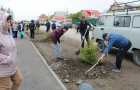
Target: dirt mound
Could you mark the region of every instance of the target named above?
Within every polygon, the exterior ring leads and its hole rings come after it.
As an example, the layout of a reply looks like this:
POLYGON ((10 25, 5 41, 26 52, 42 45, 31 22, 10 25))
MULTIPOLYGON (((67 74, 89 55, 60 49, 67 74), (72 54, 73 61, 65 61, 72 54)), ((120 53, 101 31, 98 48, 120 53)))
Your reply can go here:
POLYGON ((80 59, 75 60, 71 58, 67 58, 67 60, 63 60, 59 61, 57 60, 53 60, 56 62, 54 63, 53 63, 50 65, 53 70, 60 76, 61 76, 62 79, 66 79, 65 78, 72 80, 74 78, 79 78, 79 77, 83 79, 87 79, 88 77, 88 79, 103 78, 107 76, 108 76, 108 75, 110 71, 109 64, 103 63, 98 65, 85 75, 85 72, 93 65, 88 64, 84 62, 80 59))

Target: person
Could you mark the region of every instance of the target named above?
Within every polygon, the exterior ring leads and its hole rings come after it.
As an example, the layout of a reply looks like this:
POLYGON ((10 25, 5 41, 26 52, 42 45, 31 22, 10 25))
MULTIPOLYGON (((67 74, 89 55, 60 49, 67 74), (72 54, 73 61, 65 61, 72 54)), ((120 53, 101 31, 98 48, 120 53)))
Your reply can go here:
POLYGON ((84 17, 83 15, 80 23, 79 28, 81 35, 81 42, 83 40, 82 44, 82 48, 84 48, 84 39, 83 41, 84 37, 86 40, 88 44, 89 47, 89 28, 91 28, 91 24, 90 26, 89 22, 86 21, 85 16, 84 17), (85 38, 84 35, 84 33, 85 34, 85 38), (87 32, 85 31, 87 30, 87 32), (86 32, 86 35, 85 33, 86 32))
POLYGON ((25 30, 28 30, 29 26, 28 22, 27 25, 26 23, 27 29, 25 30))
POLYGON ((101 62, 106 55, 108 56, 108 52, 109 52, 111 47, 113 46, 114 47, 119 48, 119 50, 116 57, 116 63, 114 63, 116 66, 116 68, 112 69, 112 71, 117 72, 121 72, 121 66, 122 60, 127 52, 131 47, 132 45, 130 40, 120 34, 113 33, 109 34, 108 33, 104 33, 102 36, 105 41, 108 41, 108 44, 103 52, 103 53, 99 59, 99 62, 101 59, 101 62))
POLYGON ((38 20, 36 24, 36 29, 39 30, 40 26, 40 24, 38 20))
POLYGON ((11 27, 11 29, 13 37, 14 39, 14 35, 13 26, 14 20, 12 20, 11 27))
MULTIPOLYGON (((10 14, 3 12, 4 13, 5 13, 2 18, 2 15, 0 18, 0 90, 18 90, 19 87, 22 81, 22 77, 20 72, 18 68, 17 67, 17 52, 16 43, 12 36, 8 33, 8 29, 10 25, 10 21, 12 17, 11 16, 10 14), (12 84, 11 82, 12 80, 12 84)), ((2 13, 1 10, 0 13, 2 13)))
MULTIPOLYGON (((18 25, 19 34, 23 29, 22 30, 23 26, 23 25, 21 21, 20 21, 18 25)), ((23 39, 23 35, 21 33, 21 38, 19 39, 23 39)))
POLYGON ((50 23, 47 19, 47 21, 45 25, 47 27, 46 32, 48 32, 50 28, 50 23))
POLYGON ((30 36, 33 40, 34 38, 34 33, 35 27, 34 20, 31 20, 31 23, 29 24, 30 32, 30 36))
POLYGON ((77 32, 78 33, 79 32, 79 28, 80 22, 78 19, 78 22, 76 26, 77 32))
POLYGON ((24 28, 25 24, 22 20, 21 22, 23 27, 22 30, 24 33, 24 28))
POLYGON ((68 31, 68 26, 63 26, 65 27, 60 27, 55 30, 54 31, 50 33, 50 37, 52 41, 55 45, 55 50, 57 60, 58 59, 60 59, 59 54, 59 45, 61 45, 60 38, 62 35, 68 31))
POLYGON ((13 26, 14 38, 17 39, 18 26, 16 22, 16 20, 13 24, 13 26))
POLYGON ((53 32, 56 28, 56 25, 53 21, 52 28, 53 32))

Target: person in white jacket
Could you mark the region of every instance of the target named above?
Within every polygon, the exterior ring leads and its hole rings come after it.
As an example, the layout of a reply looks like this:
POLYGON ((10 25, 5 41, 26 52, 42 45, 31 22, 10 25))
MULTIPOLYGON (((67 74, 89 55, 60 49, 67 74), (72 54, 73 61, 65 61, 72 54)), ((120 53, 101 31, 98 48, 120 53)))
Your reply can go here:
POLYGON ((22 81, 22 77, 18 68, 17 67, 17 52, 15 40, 13 38, 8 32, 8 28, 10 25, 10 21, 12 16, 9 14, 2 11, 0 11, 0 90, 18 90, 19 87, 22 81), (12 82, 12 87, 11 84, 11 80, 12 82))

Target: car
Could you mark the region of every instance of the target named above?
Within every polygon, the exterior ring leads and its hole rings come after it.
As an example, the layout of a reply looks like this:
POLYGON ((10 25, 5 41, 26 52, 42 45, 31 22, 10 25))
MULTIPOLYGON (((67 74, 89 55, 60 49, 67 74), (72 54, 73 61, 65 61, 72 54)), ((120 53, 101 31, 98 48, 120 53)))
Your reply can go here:
POLYGON ((63 26, 63 22, 61 21, 59 21, 55 23, 57 27, 63 26))
POLYGON ((44 22, 40 22, 39 21, 40 25, 45 25, 44 22))
POLYGON ((92 26, 91 27, 89 30, 90 31, 92 31, 94 27, 91 23, 88 23, 92 26))
POLYGON ((93 32, 93 36, 92 36, 98 44, 98 50, 102 52, 103 50, 104 52, 104 50, 107 45, 107 41, 104 41, 102 38, 102 34, 105 33, 109 33, 107 34, 114 33, 120 34, 124 36, 130 40, 132 44, 131 48, 127 51, 130 53, 133 53, 133 60, 139 67, 140 65, 140 44, 139 40, 140 36, 140 23, 139 25, 140 19, 140 10, 136 10, 138 11, 133 11, 121 12, 113 13, 103 14, 98 17, 96 25, 94 28, 93 32))
POLYGON ((70 22, 65 22, 64 21, 63 26, 69 26, 67 27, 72 28, 72 23, 70 22))

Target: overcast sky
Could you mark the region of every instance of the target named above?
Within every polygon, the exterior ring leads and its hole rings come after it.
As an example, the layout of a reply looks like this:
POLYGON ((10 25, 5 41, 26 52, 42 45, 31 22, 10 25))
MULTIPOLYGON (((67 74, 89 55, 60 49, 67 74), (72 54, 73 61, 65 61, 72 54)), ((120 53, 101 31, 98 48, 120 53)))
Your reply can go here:
MULTIPOLYGON (((12 9, 14 13, 15 19, 16 20, 28 20, 35 19, 35 20, 42 14, 50 15, 54 14, 55 11, 65 11, 65 8, 68 8, 68 12, 71 13, 75 13, 82 10, 99 10, 97 11, 102 12, 108 9, 109 9, 110 5, 112 5, 114 1, 115 0, 0 0, 0 5, 2 5, 4 7, 8 8, 8 7, 12 9)), ((135 1, 133 0, 117 0, 115 1, 122 2, 135 1)))

